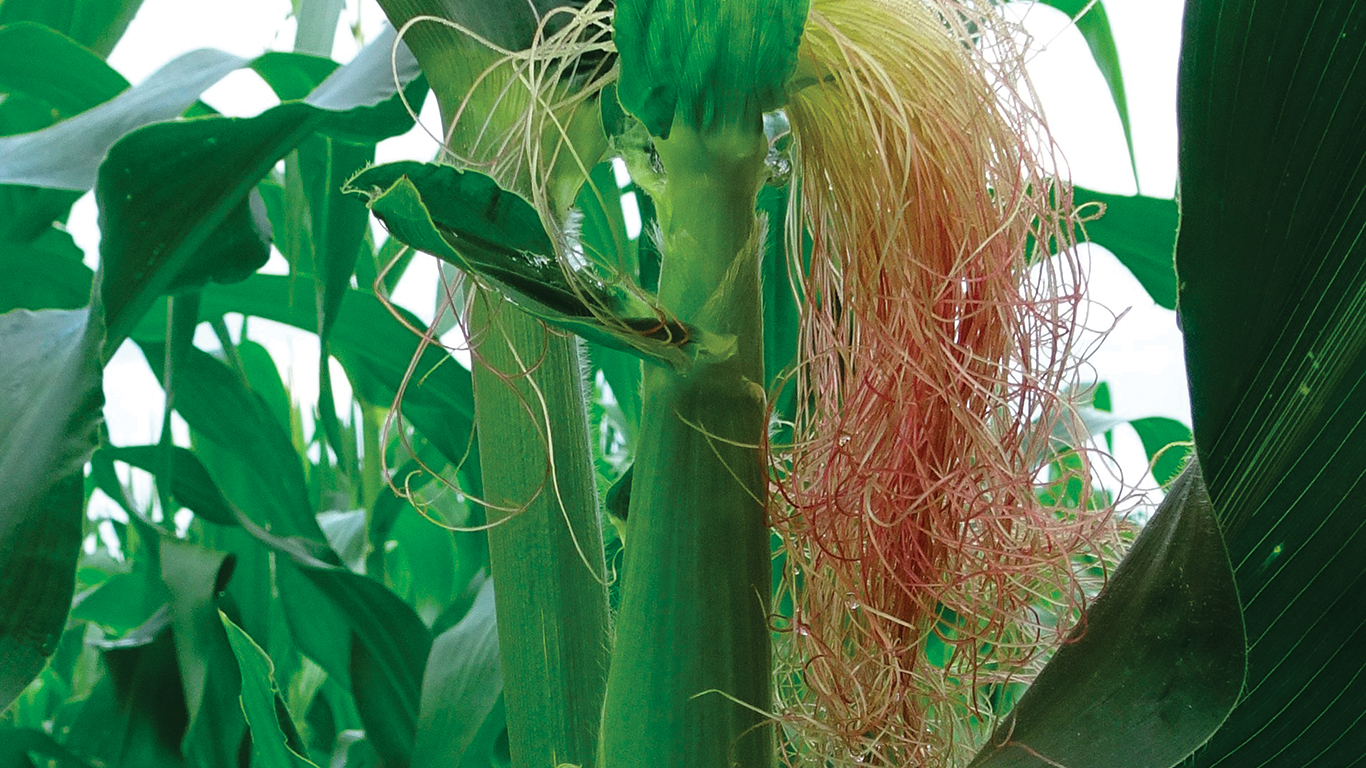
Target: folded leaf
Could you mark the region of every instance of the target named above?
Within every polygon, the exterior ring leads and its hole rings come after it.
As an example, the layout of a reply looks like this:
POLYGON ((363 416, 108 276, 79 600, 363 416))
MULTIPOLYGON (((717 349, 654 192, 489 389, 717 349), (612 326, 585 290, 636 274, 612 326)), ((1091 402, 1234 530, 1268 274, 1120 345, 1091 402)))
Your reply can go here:
POLYGON ((501 189, 487 176, 442 165, 401 162, 368 169, 351 180, 349 190, 367 196, 371 209, 399 240, 481 277, 529 314, 574 332, 590 340, 684 370, 698 354, 724 358, 733 352, 734 339, 683 326, 621 285, 608 284, 580 271, 572 282, 562 270, 553 244, 534 208, 519 196, 501 189))
POLYGON ((297 742, 298 732, 292 721, 288 722, 289 712, 283 705, 270 658, 244 631, 219 610, 218 615, 241 671, 241 706, 251 729, 253 752, 261 764, 275 768, 318 768, 303 755, 303 746, 297 742), (288 736, 292 732, 295 742, 291 744, 288 736))

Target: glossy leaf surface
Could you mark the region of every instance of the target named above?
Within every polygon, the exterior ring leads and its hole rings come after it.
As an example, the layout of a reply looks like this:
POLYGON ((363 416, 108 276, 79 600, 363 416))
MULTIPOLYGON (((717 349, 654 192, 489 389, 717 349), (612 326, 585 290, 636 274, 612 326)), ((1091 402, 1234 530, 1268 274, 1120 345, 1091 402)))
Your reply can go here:
POLYGON ((1247 689, 1226 723, 1189 764, 1246 768, 1353 765, 1361 760, 1361 730, 1366 704, 1357 687, 1366 669, 1366 645, 1366 518, 1359 500, 1366 471, 1366 69, 1366 5, 1317 0, 1190 0, 1186 10, 1178 96, 1182 220, 1176 256, 1196 447, 1234 568, 1249 644, 1247 689))

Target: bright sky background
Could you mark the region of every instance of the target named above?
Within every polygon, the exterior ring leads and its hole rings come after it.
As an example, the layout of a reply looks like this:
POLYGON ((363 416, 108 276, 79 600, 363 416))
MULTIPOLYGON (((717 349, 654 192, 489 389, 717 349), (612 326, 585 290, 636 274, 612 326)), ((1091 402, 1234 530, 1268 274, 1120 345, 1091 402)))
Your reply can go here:
MULTIPOLYGON (((1117 112, 1081 37, 1062 14, 1047 6, 1017 2, 1011 6, 1032 36, 1030 68, 1041 103, 1069 165, 1074 183, 1102 191, 1129 194, 1136 192, 1117 112)), ((1123 417, 1168 416, 1190 424, 1180 336, 1173 313, 1154 305, 1137 282, 1107 251, 1091 246, 1088 256, 1093 325, 1108 327, 1116 315, 1123 315, 1090 361, 1096 379, 1110 383, 1115 413, 1123 417)), ((1175 88, 1182 0, 1105 0, 1124 72, 1142 194, 1171 198, 1176 184, 1175 88)), ((182 53, 198 48, 219 48, 244 57, 292 48, 295 28, 288 0, 238 0, 229 4, 207 0, 147 0, 108 61, 134 84, 182 53)), ((161 390, 137 349, 125 344, 106 371, 106 415, 114 442, 121 444, 153 443, 159 435, 162 406, 161 390)), ((310 410, 317 396, 317 341, 312 335, 253 318, 249 334, 271 351, 295 397, 310 410)), ((250 71, 237 71, 205 94, 204 100, 227 115, 252 116, 277 103, 269 89, 250 71)), ((359 49, 351 30, 357 27, 365 40, 375 37, 385 18, 374 0, 348 0, 331 55, 342 62, 359 49)), ((430 321, 437 292, 437 271, 432 259, 419 256, 394 294, 395 301, 430 321)), ((432 158, 437 144, 417 127, 411 133, 380 144, 377 161, 432 158)), ((1115 451, 1127 481, 1136 482, 1147 468, 1141 445, 1131 429, 1117 429, 1115 451)), ((87 194, 73 212, 71 231, 90 255, 98 244, 93 198, 87 194)), ((91 504, 91 517, 109 513, 113 503, 99 497, 91 504)), ((431 100, 422 111, 424 123, 434 132, 438 118, 431 100)), ((346 402, 345 376, 335 368, 338 402, 346 402)), ((209 334, 200 337, 201 347, 216 348, 217 341, 209 334)), ((276 256, 270 268, 282 271, 283 260, 276 256)))

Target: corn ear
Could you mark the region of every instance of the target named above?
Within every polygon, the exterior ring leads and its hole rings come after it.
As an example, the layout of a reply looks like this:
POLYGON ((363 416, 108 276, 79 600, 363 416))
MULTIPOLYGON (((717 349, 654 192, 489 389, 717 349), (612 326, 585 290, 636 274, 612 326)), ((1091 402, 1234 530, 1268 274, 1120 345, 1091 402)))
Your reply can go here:
POLYGON ((705 136, 675 123, 669 139, 655 143, 668 173, 665 191, 658 201, 665 257, 659 299, 683 321, 738 338, 734 355, 684 372, 648 365, 643 380, 643 427, 633 474, 623 576, 625 586, 604 712, 603 763, 607 768, 658 767, 772 766, 775 736, 765 714, 771 706, 769 610, 771 569, 765 512, 766 476, 761 450, 765 419, 758 269, 758 226, 753 212, 766 150, 762 132, 740 131, 705 136))

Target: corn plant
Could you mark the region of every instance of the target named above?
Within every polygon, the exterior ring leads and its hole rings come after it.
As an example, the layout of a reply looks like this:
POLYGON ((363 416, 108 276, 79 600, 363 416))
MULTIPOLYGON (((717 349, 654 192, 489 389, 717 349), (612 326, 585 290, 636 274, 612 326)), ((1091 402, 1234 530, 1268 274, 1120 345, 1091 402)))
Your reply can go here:
MULTIPOLYGON (((1180 200, 1093 194, 1057 176, 1010 26, 993 3, 964 0, 625 0, 568 4, 382 0, 393 28, 345 66, 315 54, 337 25, 336 4, 300 3, 297 51, 248 59, 198 50, 133 87, 103 61, 139 3, 0 2, 0 161, 0 605, 0 755, 14 765, 679 766, 1350 766, 1361 760, 1362 601, 1352 599, 1366 569, 1356 488, 1362 474, 1362 263, 1366 11, 1342 2, 1187 0, 1179 90, 1180 200), (1167 496, 1136 537, 1093 481, 1091 437, 1108 429, 1103 391, 1076 396, 1077 243, 1086 238, 1109 246, 1183 326, 1195 429, 1151 419, 1134 421, 1167 496), (138 351, 166 394, 160 441, 118 445, 101 423, 102 370, 121 349, 138 351), (468 368, 387 295, 412 259, 435 257, 453 270, 441 294, 471 354, 468 368), (318 339, 320 397, 306 414, 261 342, 258 318, 294 326, 318 339), (405 131, 430 88, 445 128, 437 161, 373 165, 376 142, 405 131), (241 67, 257 72, 281 101, 255 118, 225 118, 197 99, 213 83, 241 67), (93 188, 100 213, 98 268, 92 272, 62 225, 78 195, 93 188), (96 493, 123 510, 97 537, 83 512, 96 493), (644 234, 626 236, 618 169, 641 206, 644 234), (259 273, 273 242, 290 266, 286 276, 259 273), (129 479, 152 479, 149 499, 129 479)), ((1055 1, 1077 19, 1129 132, 1123 85, 1102 4, 1055 1)))

